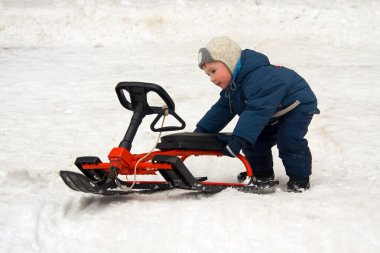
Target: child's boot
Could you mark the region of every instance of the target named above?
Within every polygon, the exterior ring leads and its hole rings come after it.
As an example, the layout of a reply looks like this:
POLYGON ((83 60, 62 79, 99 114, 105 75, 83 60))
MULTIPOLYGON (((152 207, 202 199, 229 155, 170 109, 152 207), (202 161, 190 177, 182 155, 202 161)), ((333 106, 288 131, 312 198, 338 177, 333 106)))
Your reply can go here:
POLYGON ((273 175, 269 177, 252 177, 250 181, 247 186, 252 187, 259 190, 271 188, 279 184, 279 180, 275 180, 275 176, 273 175))
POLYGON ((300 193, 310 188, 310 186, 309 177, 305 178, 290 178, 287 184, 287 191, 289 192, 293 192, 300 193))

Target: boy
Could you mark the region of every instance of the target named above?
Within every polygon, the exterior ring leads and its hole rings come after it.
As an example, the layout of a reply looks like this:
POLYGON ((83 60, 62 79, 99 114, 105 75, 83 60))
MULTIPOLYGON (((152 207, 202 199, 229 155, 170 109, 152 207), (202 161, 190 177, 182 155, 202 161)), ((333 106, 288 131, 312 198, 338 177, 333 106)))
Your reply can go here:
MULTIPOLYGON (((211 81, 222 89, 219 99, 197 124, 196 132, 218 133, 230 122, 235 115, 239 115, 239 119, 230 137, 221 139, 226 145, 223 151, 226 155, 234 157, 242 150, 251 165, 255 177, 250 182, 260 189, 273 184, 274 179, 273 162, 271 149, 276 143, 288 177, 287 190, 293 192, 302 192, 310 187, 309 178, 311 174, 311 167, 312 159, 307 140, 304 137, 314 114, 319 114, 316 97, 304 79, 292 70, 283 67, 271 65, 267 57, 261 53, 248 49, 242 50, 238 44, 226 36, 213 38, 205 47, 200 49, 198 57, 200 67, 209 76, 211 81)), ((247 173, 243 172, 237 177, 240 181, 245 179, 247 173)))

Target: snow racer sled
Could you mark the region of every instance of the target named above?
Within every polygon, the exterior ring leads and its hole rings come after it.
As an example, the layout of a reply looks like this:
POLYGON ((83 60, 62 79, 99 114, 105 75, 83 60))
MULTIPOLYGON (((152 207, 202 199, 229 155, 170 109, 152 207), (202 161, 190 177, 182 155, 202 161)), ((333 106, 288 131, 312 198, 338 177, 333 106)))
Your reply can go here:
MULTIPOLYGON (((251 183, 225 182, 209 182, 206 177, 194 177, 184 162, 189 156, 223 156, 222 150, 224 146, 217 137, 218 134, 229 134, 225 133, 214 134, 187 132, 170 134, 162 137, 156 148, 150 152, 141 154, 134 154, 130 152, 133 140, 145 115, 158 114, 149 127, 155 132, 175 131, 184 129, 186 124, 175 112, 175 104, 166 91, 159 85, 150 83, 134 82, 121 82, 115 88, 119 100, 122 106, 134 113, 124 137, 118 147, 113 148, 108 155, 109 162, 102 162, 98 157, 90 156, 78 157, 75 162, 76 166, 83 174, 70 171, 60 171, 60 175, 66 185, 76 191, 95 194, 108 195, 118 195, 136 193, 152 192, 178 188, 196 192, 215 193, 227 188, 234 188, 246 192, 257 192, 261 190, 251 183), (147 95, 150 92, 156 93, 166 104, 162 107, 148 105, 147 95), (144 181, 136 180, 136 175, 157 175, 162 175, 163 181, 144 181), (180 123, 180 126, 163 126, 164 118, 170 114, 180 123), (124 175, 133 176, 133 180, 123 180, 119 178, 124 175), (156 128, 156 123, 163 118, 161 127, 156 128)), ((253 173, 250 164, 244 156, 240 154, 236 157, 241 161, 249 178, 253 178, 253 173)), ((273 181, 269 187, 277 185, 279 181, 273 181)))

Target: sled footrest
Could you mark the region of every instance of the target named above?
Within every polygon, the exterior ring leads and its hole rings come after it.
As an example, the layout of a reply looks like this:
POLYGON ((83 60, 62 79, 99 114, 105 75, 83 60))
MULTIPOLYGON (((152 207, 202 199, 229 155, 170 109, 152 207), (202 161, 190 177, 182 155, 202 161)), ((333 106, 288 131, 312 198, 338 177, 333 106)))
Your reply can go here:
POLYGON ((101 170, 87 170, 83 169, 83 165, 86 164, 95 164, 102 163, 102 160, 101 162, 100 158, 93 156, 85 156, 83 157, 77 157, 74 164, 75 164, 80 171, 88 178, 92 181, 98 181, 104 178, 106 172, 101 170))
POLYGON ((158 170, 161 175, 165 178, 165 180, 169 182, 175 187, 187 189, 193 189, 199 186, 199 182, 204 180, 194 177, 182 161, 181 159, 175 156, 157 155, 152 159, 153 163, 167 163, 172 164, 173 170, 158 170))

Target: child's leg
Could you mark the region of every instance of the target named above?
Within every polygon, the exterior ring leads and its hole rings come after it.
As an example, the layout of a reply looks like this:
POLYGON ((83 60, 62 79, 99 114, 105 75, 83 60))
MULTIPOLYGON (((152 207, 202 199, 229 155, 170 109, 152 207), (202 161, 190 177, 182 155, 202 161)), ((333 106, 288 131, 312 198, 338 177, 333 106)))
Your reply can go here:
POLYGON ((279 123, 279 125, 277 144, 279 151, 279 155, 286 169, 286 173, 291 179, 298 180, 309 183, 308 179, 312 171, 312 156, 307 141, 304 137, 308 131, 308 127, 314 115, 302 112, 291 112, 282 117, 279 123))
POLYGON ((274 125, 267 125, 258 137, 256 142, 254 146, 250 145, 245 149, 243 149, 243 153, 248 160, 252 168, 254 176, 257 178, 265 178, 270 177, 274 175, 273 168, 273 161, 271 149, 276 143, 277 137, 278 124, 274 125))

